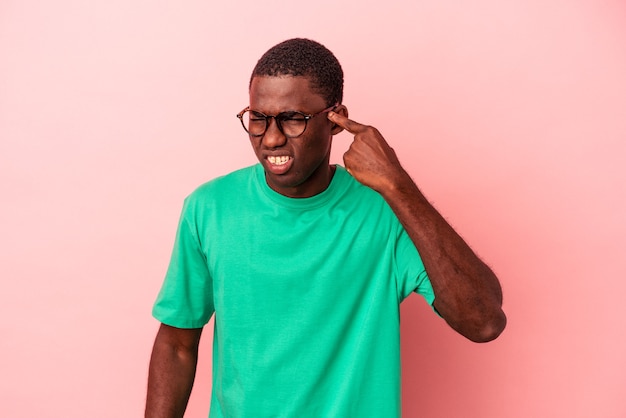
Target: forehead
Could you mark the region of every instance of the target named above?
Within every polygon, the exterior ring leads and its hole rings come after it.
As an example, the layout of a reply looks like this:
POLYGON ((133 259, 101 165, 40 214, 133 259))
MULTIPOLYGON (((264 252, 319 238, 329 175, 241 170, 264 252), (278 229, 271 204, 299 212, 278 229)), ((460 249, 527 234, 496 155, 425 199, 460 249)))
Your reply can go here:
POLYGON ((312 113, 319 110, 325 106, 325 101, 323 97, 313 89, 309 78, 302 76, 255 76, 252 80, 250 87, 250 108, 256 110, 269 114, 275 114, 283 111, 296 110, 312 113))

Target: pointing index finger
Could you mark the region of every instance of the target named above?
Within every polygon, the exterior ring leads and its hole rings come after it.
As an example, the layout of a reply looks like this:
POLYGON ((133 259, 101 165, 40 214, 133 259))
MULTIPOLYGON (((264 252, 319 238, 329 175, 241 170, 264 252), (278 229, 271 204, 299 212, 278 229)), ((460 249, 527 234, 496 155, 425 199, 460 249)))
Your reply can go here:
POLYGON ((331 111, 328 114, 328 119, 353 134, 364 131, 366 126, 352 120, 338 113, 331 111))

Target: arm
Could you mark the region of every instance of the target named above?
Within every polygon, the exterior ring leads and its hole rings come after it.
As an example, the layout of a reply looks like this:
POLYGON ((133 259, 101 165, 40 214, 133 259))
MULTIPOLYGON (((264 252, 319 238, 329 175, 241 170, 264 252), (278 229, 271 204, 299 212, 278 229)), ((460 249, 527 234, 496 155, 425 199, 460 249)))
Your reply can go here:
POLYGON ((502 292, 498 279, 488 266, 480 260, 463 240, 427 200, 405 170, 401 166, 395 153, 375 128, 359 124, 337 113, 330 112, 328 117, 331 121, 355 135, 354 141, 344 156, 345 167, 358 181, 380 193, 390 206, 406 230, 421 256, 435 293, 434 307, 452 328, 472 341, 483 342, 495 339, 506 326, 506 318, 502 310, 502 292))
POLYGON ((198 348, 202 329, 180 329, 161 324, 154 343, 149 369, 148 388, 145 414, 145 418, 166 418, 183 417, 194 381, 197 362, 198 348))

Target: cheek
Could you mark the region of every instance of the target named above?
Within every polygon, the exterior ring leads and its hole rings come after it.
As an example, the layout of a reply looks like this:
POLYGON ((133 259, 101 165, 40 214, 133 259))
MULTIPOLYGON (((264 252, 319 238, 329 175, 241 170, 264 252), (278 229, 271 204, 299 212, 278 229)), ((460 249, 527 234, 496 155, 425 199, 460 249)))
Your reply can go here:
POLYGON ((314 132, 311 132, 311 136, 302 149, 307 151, 305 152, 309 152, 313 155, 326 155, 330 151, 331 143, 331 137, 330 132, 326 129, 321 129, 321 128, 314 132))
POLYGON ((321 158, 327 154, 329 148, 326 142, 322 141, 310 141, 305 145, 303 145, 300 149, 301 158, 311 161, 317 160, 321 158))

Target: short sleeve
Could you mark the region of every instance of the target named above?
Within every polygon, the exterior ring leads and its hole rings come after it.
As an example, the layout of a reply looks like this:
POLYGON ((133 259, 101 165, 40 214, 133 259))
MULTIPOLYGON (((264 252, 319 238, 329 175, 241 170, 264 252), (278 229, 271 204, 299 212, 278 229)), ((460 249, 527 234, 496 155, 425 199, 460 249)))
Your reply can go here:
POLYGON ((401 302, 413 292, 420 294, 425 299, 428 304, 432 306, 435 298, 434 292, 429 278, 427 274, 421 258, 416 248, 405 229, 399 224, 397 234, 395 251, 396 257, 396 265, 398 281, 398 296, 401 302))
POLYGON ((179 328, 201 328, 208 322, 214 311, 212 279, 207 266, 206 257, 202 252, 195 220, 187 198, 180 219, 170 263, 162 286, 153 308, 152 314, 156 319, 165 324, 179 328))

